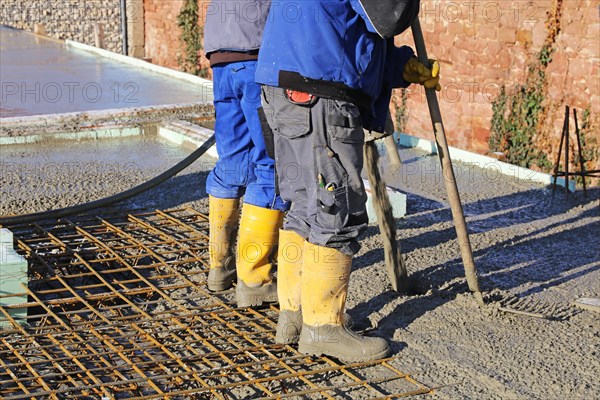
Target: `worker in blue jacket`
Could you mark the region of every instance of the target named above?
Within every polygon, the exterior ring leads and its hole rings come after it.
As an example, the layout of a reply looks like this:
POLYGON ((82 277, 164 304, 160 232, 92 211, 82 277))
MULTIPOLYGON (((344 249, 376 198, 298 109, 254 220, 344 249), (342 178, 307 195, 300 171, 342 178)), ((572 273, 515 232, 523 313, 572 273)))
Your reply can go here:
POLYGON ((273 263, 284 212, 289 206, 276 194, 274 161, 267 153, 258 111, 261 105, 260 86, 255 81, 255 70, 264 26, 269 10, 270 0, 212 0, 207 8, 204 41, 204 49, 212 67, 214 82, 214 105, 216 114, 215 133, 219 159, 207 179, 206 188, 209 198, 209 251, 210 267, 208 277, 208 288, 213 291, 221 291, 231 287, 237 276, 236 299, 239 307, 258 306, 262 304, 277 301, 277 289, 274 277, 273 263), (239 213, 240 199, 243 195, 243 204, 240 218, 239 213), (236 252, 236 238, 239 220, 239 233, 236 252))
POLYGON ((383 132, 393 88, 406 87, 412 82, 439 89, 439 64, 435 62, 430 70, 416 60, 412 48, 395 46, 393 37, 408 28, 419 12, 419 0, 314 0, 292 1, 283 0, 272 5, 265 31, 256 73, 257 82, 263 84, 263 106, 268 122, 274 133, 275 156, 281 197, 292 204, 280 234, 278 264, 278 288, 280 312, 276 335, 277 343, 298 343, 299 352, 316 355, 325 354, 347 361, 357 362, 383 358, 389 353, 389 347, 385 339, 360 336, 350 330, 344 312, 353 255, 359 250, 358 235, 367 225, 366 196, 362 178, 364 129, 383 132))

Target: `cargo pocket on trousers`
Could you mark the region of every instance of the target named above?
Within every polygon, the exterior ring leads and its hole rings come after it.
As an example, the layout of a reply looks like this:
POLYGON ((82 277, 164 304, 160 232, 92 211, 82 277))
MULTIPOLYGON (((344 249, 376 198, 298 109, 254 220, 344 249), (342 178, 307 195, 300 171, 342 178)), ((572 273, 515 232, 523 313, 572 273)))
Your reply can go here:
POLYGON ((316 216, 317 222, 324 230, 337 233, 345 227, 348 221, 349 214, 348 199, 348 175, 334 153, 327 146, 319 145, 314 147, 316 164, 317 194, 317 211, 316 216))
POLYGON ((349 102, 336 100, 328 100, 328 114, 327 118, 328 132, 329 136, 334 140, 338 140, 347 143, 364 143, 364 132, 360 112, 357 106, 349 102))
POLYGON ((273 112, 274 112, 273 116, 276 126, 276 132, 282 136, 291 139, 306 135, 311 130, 311 121, 310 117, 311 109, 310 107, 296 105, 290 102, 282 96, 277 95, 272 98, 273 112))
POLYGON ((331 233, 337 233, 341 231, 347 223, 348 219, 347 186, 343 186, 334 190, 330 190, 323 188, 318 188, 317 199, 317 214, 316 216, 318 224, 326 231, 331 230, 331 233))

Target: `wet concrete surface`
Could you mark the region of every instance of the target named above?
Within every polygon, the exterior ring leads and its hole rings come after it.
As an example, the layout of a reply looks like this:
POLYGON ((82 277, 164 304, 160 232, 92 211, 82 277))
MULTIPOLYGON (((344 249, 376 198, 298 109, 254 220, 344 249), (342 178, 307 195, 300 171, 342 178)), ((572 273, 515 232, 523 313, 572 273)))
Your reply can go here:
POLYGON ((0 117, 10 117, 111 109, 198 102, 212 102, 212 88, 197 86, 177 79, 105 58, 101 56, 67 46, 62 42, 0 25, 0 82, 1 86, 0 117))
MULTIPOLYGON (((0 215, 9 213, 18 214, 59 208, 100 199, 123 191, 143 183, 167 170, 188 156, 193 150, 177 146, 160 139, 155 135, 110 139, 74 141, 54 141, 30 145, 12 145, 0 146, 0 215)), ((176 207, 179 202, 186 202, 205 196, 203 180, 205 175, 214 165, 214 159, 205 155, 177 176, 160 186, 158 198, 171 197, 171 206, 176 207), (169 190, 180 181, 182 176, 186 176, 189 181, 185 196, 179 196, 169 190)), ((131 200, 130 206, 137 207, 138 203, 148 206, 157 192, 153 192, 150 198, 143 194, 131 200)))
MULTIPOLYGON (((436 390, 433 399, 594 399, 600 392, 600 319, 597 313, 575 309, 570 303, 578 297, 600 297, 600 227, 599 188, 592 188, 586 198, 580 191, 566 198, 561 191, 553 197, 551 190, 538 184, 503 176, 461 163, 455 164, 482 289, 489 305, 481 309, 467 288, 438 158, 412 149, 402 149, 403 169, 398 172, 385 167, 382 173, 389 185, 408 193, 407 217, 397 221, 397 232, 409 270, 421 289, 421 295, 405 296, 392 292, 386 273, 382 241, 376 227, 370 226, 361 239, 362 248, 354 261, 347 308, 359 329, 372 327, 370 334, 389 339, 394 355, 399 357, 392 364, 436 390), (530 300, 535 306, 547 307, 545 320, 500 312, 496 300, 511 296, 530 300)), ((147 138, 32 147, 10 147, 3 155, 2 192, 0 214, 32 212, 94 200, 130 187, 168 168, 188 152, 147 138), (109 167, 104 169, 81 167, 68 172, 64 169, 44 166, 74 158, 78 162, 93 161, 109 167), (34 166, 42 173, 22 174, 17 170, 34 166)), ((204 184, 212 160, 204 159, 162 185, 121 205, 122 208, 166 208, 190 206, 208 213, 204 184)))

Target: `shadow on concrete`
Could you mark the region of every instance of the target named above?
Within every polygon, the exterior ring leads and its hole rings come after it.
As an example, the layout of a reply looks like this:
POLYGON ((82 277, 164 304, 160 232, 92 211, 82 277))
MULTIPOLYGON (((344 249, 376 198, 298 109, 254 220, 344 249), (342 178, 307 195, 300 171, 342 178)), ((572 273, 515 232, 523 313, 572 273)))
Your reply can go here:
MULTIPOLYGON (((528 287, 520 296, 528 296, 600 270, 600 213, 600 207, 596 207, 600 193, 600 188, 591 188, 586 198, 581 191, 566 197, 558 191, 554 196, 545 188, 482 200, 464 206, 473 247, 480 249, 473 252, 480 277, 480 286, 483 291, 521 289, 528 287), (550 220, 542 227, 516 236, 503 228, 530 223, 546 220, 550 220), (499 241, 486 242, 485 236, 479 234, 487 233, 488 241, 490 232, 498 230, 499 241), (577 223, 588 218, 595 218, 586 223, 577 223), (556 217, 568 213, 572 216, 564 218, 556 217)), ((422 232, 427 226, 452 221, 450 210, 438 202, 409 194, 409 208, 407 217, 396 221, 403 254, 408 261, 409 272, 414 280, 433 289, 424 296, 409 297, 380 321, 378 332, 388 332, 390 338, 396 328, 405 328, 415 319, 451 300, 459 293, 468 292, 461 258, 456 256, 458 249, 454 227, 428 231, 411 236, 411 230, 417 229, 422 232), (440 246, 450 241, 455 241, 456 245, 449 260, 423 269, 416 267, 411 268, 411 253, 417 250, 440 246)), ((350 312, 362 317, 380 309, 399 295, 390 290, 354 307, 350 312)), ((385 260, 383 248, 373 248, 355 259, 354 267, 355 271, 385 260)), ((379 231, 378 227, 370 226, 365 233, 366 237, 377 235, 379 231)))
POLYGON ((152 189, 130 199, 119 205, 124 208, 165 209, 179 208, 182 204, 199 201, 208 197, 205 187, 207 178, 209 171, 200 171, 176 176, 164 182, 152 189))

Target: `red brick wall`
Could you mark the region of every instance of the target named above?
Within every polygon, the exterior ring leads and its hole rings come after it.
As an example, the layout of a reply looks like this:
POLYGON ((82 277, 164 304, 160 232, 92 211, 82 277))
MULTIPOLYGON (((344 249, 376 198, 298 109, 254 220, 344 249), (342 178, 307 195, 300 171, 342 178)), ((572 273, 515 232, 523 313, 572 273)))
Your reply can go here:
POLYGON ((185 0, 144 0, 145 32, 145 57, 156 64, 175 69, 179 69, 177 58, 179 52, 180 44, 179 38, 181 33, 177 23, 177 17, 181 8, 185 0))
MULTIPOLYGON (((491 102, 503 84, 510 90, 524 81, 528 64, 534 60, 547 37, 547 12, 552 9, 556 0, 529 1, 525 0, 498 1, 482 0, 451 1, 447 0, 422 0, 421 21, 430 56, 440 60, 444 88, 440 95, 440 102, 450 145, 482 153, 487 152, 492 114, 491 102)), ((599 128, 600 102, 600 13, 598 0, 560 0, 562 4, 561 28, 556 41, 557 50, 547 71, 548 79, 547 114, 542 125, 540 144, 550 153, 557 146, 565 105, 591 110, 597 133, 599 128)), ((177 56, 180 46, 176 19, 184 0, 145 0, 146 57, 151 58, 154 63, 178 69, 177 56)), ((407 133, 432 139, 431 124, 423 91, 415 87, 409 91, 407 133)), ((413 45, 411 34, 407 32, 396 39, 398 43, 413 45)))
MULTIPOLYGON (((430 58, 440 59, 443 90, 440 94, 440 103, 450 145, 482 153, 487 152, 492 115, 492 102, 502 85, 506 85, 509 92, 524 81, 529 63, 535 60, 547 37, 547 13, 554 7, 554 0, 497 2, 493 1, 446 1, 423 0, 420 17, 430 58)), ((556 39, 556 51, 547 70, 548 93, 546 99, 547 113, 542 123, 538 139, 542 147, 551 155, 550 160, 554 161, 566 105, 577 107, 580 112, 587 108, 591 111, 596 134, 600 128, 600 13, 598 1, 578 0, 563 0, 562 5, 561 29, 556 39)), ((407 107, 408 115, 406 131, 411 134, 429 139, 433 138, 425 97, 422 89, 415 87, 409 90, 407 107)), ((413 45, 412 35, 406 32, 397 39, 398 43, 413 45)))
MULTIPOLYGON (((155 64, 179 70, 181 69, 178 62, 178 56, 182 55, 182 45, 180 41, 181 31, 177 24, 177 18, 184 3, 184 0, 144 0, 145 28, 145 57, 155 64)), ((199 3, 201 10, 205 10, 209 3, 209 0, 200 0, 199 3)), ((204 23, 204 11, 201 11, 200 19, 202 24, 204 23)), ((204 66, 207 66, 207 61, 203 56, 201 61, 204 66)))

